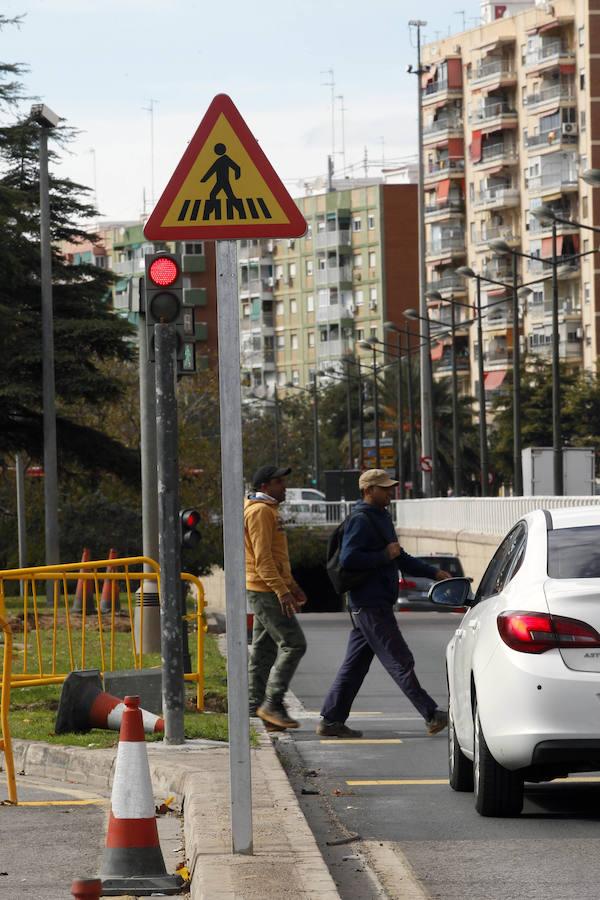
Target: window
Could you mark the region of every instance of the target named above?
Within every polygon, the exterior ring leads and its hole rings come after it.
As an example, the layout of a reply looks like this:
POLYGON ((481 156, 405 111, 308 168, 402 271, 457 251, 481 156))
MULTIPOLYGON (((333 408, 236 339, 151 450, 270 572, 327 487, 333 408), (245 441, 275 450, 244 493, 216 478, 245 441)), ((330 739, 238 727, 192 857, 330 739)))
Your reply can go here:
POLYGON ((371 287, 369 293, 369 304, 372 309, 377 306, 377 287, 371 287))
POLYGON ((312 276, 313 274, 313 268, 314 264, 312 259, 308 259, 305 263, 305 271, 307 276, 312 276))
POLYGON ((298 311, 297 300, 293 298, 290 301, 290 313, 293 315, 297 314, 298 311))
POLYGON ((356 330, 356 341, 363 341, 364 339, 364 329, 361 328, 356 330))
POLYGON ((276 335, 276 347, 280 350, 285 348, 285 334, 280 334, 276 335))
POLYGON ((327 342, 328 338, 328 334, 327 329, 321 329, 320 332, 320 342, 322 343, 327 342))
POLYGON ((288 269, 288 273, 290 278, 292 278, 296 277, 296 264, 294 263, 290 263, 288 269))
POLYGON ((285 371, 280 370, 277 375, 277 382, 278 386, 282 387, 286 385, 287 381, 287 376, 285 371))
POLYGON ((369 254, 369 268, 372 269, 376 267, 376 252, 374 251, 370 251, 369 254))
POLYGON ((370 337, 377 337, 377 326, 371 326, 370 329, 370 337))
POLYGON ((581 109, 580 114, 580 128, 581 132, 586 130, 586 111, 581 109))
POLYGON ((291 349, 294 350, 298 350, 299 348, 299 343, 298 334, 294 333, 295 334, 291 334, 290 338, 291 344, 291 349))
POLYGON ((300 381, 299 372, 298 370, 292 370, 292 383, 294 386, 298 386, 300 381))
POLYGON ((360 217, 355 217, 352 221, 353 232, 360 232, 362 229, 362 221, 360 217))
POLYGON ((579 73, 579 86, 581 90, 585 90, 585 70, 586 69, 582 68, 579 73))
POLYGON ((307 306, 307 312, 314 312, 314 295, 308 295, 307 298, 306 302, 307 306))
POLYGON ((203 255, 204 251, 202 242, 197 242, 187 243, 187 241, 184 245, 184 253, 188 255, 203 255))
POLYGON ((279 280, 283 278, 283 266, 281 265, 276 265, 275 268, 275 278, 279 280))
POLYGON ((474 599, 476 603, 498 594, 511 579, 522 562, 527 533, 525 525, 518 525, 510 532, 501 544, 485 572, 474 599))
POLYGON ((591 295, 591 287, 590 283, 585 283, 584 286, 584 301, 585 305, 590 303, 591 295))
POLYGON ((362 253, 357 253, 353 255, 353 267, 356 268, 362 268, 363 262, 363 260, 362 253))
POLYGON ((307 339, 308 347, 310 348, 314 348, 315 346, 315 333, 313 332, 308 332, 307 339))
POLYGON ((308 223, 307 230, 305 237, 306 240, 311 240, 312 238, 312 223, 308 223))
POLYGON ((320 232, 324 232, 325 230, 326 225, 324 217, 319 217, 317 220, 317 231, 320 232))
POLYGON ((548 546, 548 577, 559 579, 574 578, 595 578, 599 576, 600 570, 600 547, 598 543, 600 528, 594 525, 569 528, 560 528, 547 532, 548 546))
POLYGON ((588 199, 585 195, 582 199, 582 214, 583 218, 587 218, 589 216, 588 205, 588 199))
POLYGON ((374 230, 375 228, 375 218, 373 215, 369 215, 368 218, 368 230, 374 230))
POLYGON ((362 306, 364 302, 364 293, 362 289, 354 291, 354 302, 356 306, 362 306))
POLYGON ((275 306, 275 310, 276 316, 283 316, 284 314, 284 305, 283 301, 278 301, 275 306))
POLYGON ((585 28, 581 26, 578 30, 579 46, 583 47, 585 43, 585 28))
POLYGON ((250 317, 250 305, 248 304, 244 304, 242 308, 243 312, 243 317, 246 318, 250 317))

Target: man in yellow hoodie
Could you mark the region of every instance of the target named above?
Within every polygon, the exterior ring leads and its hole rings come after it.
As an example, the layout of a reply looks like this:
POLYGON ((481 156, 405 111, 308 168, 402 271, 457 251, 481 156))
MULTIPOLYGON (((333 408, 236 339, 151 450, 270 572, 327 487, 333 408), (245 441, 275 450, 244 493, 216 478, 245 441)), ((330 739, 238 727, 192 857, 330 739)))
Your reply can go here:
POLYGON ((249 715, 257 715, 267 723, 272 731, 298 727, 299 723, 288 715, 283 700, 294 673, 306 649, 306 639, 295 615, 308 599, 292 577, 286 536, 278 512, 279 504, 285 500, 286 480, 292 469, 268 465, 258 469, 253 478, 253 491, 245 501, 244 512, 246 567, 246 585, 249 603, 254 616, 253 635, 249 667, 249 715))

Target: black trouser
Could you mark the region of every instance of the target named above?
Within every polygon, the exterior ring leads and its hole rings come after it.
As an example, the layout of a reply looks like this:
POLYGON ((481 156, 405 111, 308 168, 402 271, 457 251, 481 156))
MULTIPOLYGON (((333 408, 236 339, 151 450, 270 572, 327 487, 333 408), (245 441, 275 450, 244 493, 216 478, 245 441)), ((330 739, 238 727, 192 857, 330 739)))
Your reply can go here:
POLYGON ((386 670, 423 717, 427 720, 432 717, 437 707, 436 702, 421 686, 414 671, 414 658, 399 629, 391 606, 372 608, 364 607, 351 613, 354 626, 349 637, 345 658, 322 705, 321 716, 329 722, 345 722, 350 712, 354 700, 367 674, 374 656, 378 658, 386 670))

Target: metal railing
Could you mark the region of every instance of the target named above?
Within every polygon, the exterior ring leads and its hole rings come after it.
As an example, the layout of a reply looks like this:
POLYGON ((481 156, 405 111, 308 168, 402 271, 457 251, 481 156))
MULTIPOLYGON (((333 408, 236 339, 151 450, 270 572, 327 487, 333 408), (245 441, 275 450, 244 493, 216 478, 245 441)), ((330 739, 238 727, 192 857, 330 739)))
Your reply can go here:
POLYGON ((527 52, 525 62, 526 66, 536 65, 541 62, 545 62, 554 58, 575 58, 575 53, 571 50, 560 40, 546 42, 534 50, 527 52))
POLYGON ((465 166, 464 159, 444 159, 430 163, 426 172, 425 173, 425 178, 436 176, 440 174, 444 174, 448 172, 453 173, 460 173, 464 171, 465 166))
POLYGON ((533 135, 529 135, 527 139, 527 147, 551 146, 554 147, 563 143, 568 143, 572 144, 578 142, 578 136, 577 132, 573 133, 564 133, 560 124, 556 129, 552 129, 533 135))
POLYGON ((573 85, 568 85, 558 84, 541 90, 538 92, 527 96, 527 106, 531 107, 555 100, 562 101, 576 101, 576 95, 573 85))
POLYGON ((476 196, 474 204, 475 208, 491 204, 497 206, 517 205, 520 198, 520 192, 518 188, 514 187, 499 187, 485 189, 479 192, 476 196))
POLYGON ((516 77, 515 71, 511 64, 505 60, 494 60, 496 61, 481 62, 476 67, 475 73, 472 79, 473 84, 477 82, 482 81, 495 76, 506 77, 516 77))
POLYGON ((497 143, 483 148, 481 158, 476 164, 481 164, 493 161, 502 161, 506 163, 510 163, 517 162, 518 158, 518 154, 514 145, 506 145, 502 143, 497 143))
MULTIPOLYGON (((6 617, 7 585, 13 583, 22 587, 23 634, 20 672, 13 671, 10 679, 12 686, 36 686, 61 683, 73 669, 99 668, 102 672, 115 670, 118 632, 129 632, 131 668, 140 669, 149 664, 143 645, 144 621, 144 591, 160 595, 160 567, 155 561, 144 556, 0 571, 0 616, 6 617), (75 582, 80 584, 82 593, 81 612, 74 612, 72 608, 73 593, 68 588, 75 582), (117 606, 120 589, 112 586, 124 585, 126 611, 119 616, 117 606), (45 589, 39 590, 40 583, 52 582, 53 606, 47 606, 45 589), (108 582, 110 611, 103 611, 102 592, 108 582), (67 640, 63 659, 59 651, 59 639, 63 634, 67 640), (134 585, 139 587, 138 620, 135 616, 136 606, 134 585), (88 604, 94 608, 93 614, 87 611, 88 604)), ((196 624, 196 652, 195 671, 185 674, 185 679, 196 684, 196 703, 198 711, 204 707, 204 636, 206 629, 203 614, 205 604, 204 589, 198 578, 187 573, 181 573, 181 580, 195 588, 196 611, 185 616, 185 620, 196 624)))
POLYGON ((349 246, 351 243, 351 233, 349 229, 338 229, 331 231, 326 231, 318 233, 316 239, 316 244, 317 248, 321 248, 341 246, 349 246))
POLYGON ((462 131, 463 125, 462 121, 458 118, 450 117, 445 117, 436 120, 424 128, 423 135, 425 137, 437 135, 445 131, 462 131))
POLYGON ((517 117, 517 112, 513 105, 507 101, 499 101, 499 102, 487 104, 474 112, 470 119, 473 123, 491 120, 503 116, 508 116, 517 117))
POLYGON ((330 267, 323 269, 318 269, 316 275, 316 282, 318 285, 325 284, 336 284, 342 282, 352 282, 352 268, 349 266, 344 266, 342 267, 330 267))
POLYGON ((0 631, 3 637, 2 645, 3 651, 2 680, 0 691, 0 751, 3 751, 8 791, 8 801, 13 804, 17 804, 17 794, 13 753, 9 722, 9 717, 13 646, 12 631, 10 626, 3 616, 0 616, 0 631))
POLYGON ((490 498, 444 498, 394 501, 392 505, 394 513, 395 523, 398 528, 456 532, 460 531, 477 534, 488 534, 502 536, 526 513, 542 508, 554 509, 575 506, 590 506, 600 504, 600 497, 573 497, 532 497, 490 498))
POLYGON ((465 204, 464 200, 448 200, 441 203, 435 203, 425 207, 425 216, 443 213, 463 213, 465 208, 465 204))
POLYGON ((443 237, 427 244, 426 251, 427 255, 431 255, 442 254, 451 251, 465 251, 465 232, 459 234, 447 237, 443 237))
POLYGON ((441 292, 448 291, 466 292, 465 278, 459 275, 451 274, 453 275, 445 275, 438 279, 427 283, 427 290, 433 291, 436 290, 441 292))

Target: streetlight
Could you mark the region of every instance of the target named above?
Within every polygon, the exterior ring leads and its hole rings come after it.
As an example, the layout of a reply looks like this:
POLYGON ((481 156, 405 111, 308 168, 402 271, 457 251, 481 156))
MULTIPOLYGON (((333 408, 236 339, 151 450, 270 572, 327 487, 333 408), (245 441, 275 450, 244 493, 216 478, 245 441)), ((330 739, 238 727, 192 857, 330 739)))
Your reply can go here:
POLYGON ((411 349, 410 342, 412 334, 411 330, 399 328, 394 322, 386 321, 383 328, 397 334, 397 348, 401 364, 402 344, 402 334, 406 335, 407 339, 406 351, 407 375, 407 401, 409 424, 409 468, 412 485, 413 495, 418 492, 418 478, 416 464, 416 428, 414 415, 412 369, 410 359, 411 349))
MULTIPOLYGON (((427 303, 424 307, 425 312, 418 315, 418 320, 423 323, 420 332, 421 363, 424 350, 429 361, 425 367, 421 364, 421 447, 422 459, 431 459, 431 473, 422 470, 423 486, 423 492, 425 496, 437 496, 438 490, 438 469, 434 424, 434 401, 433 378, 430 353, 431 335, 427 313, 427 303), (425 392, 428 398, 427 411, 427 417, 423 420, 423 396, 425 392), (424 438, 428 427, 430 429, 428 441, 424 438), (423 377, 427 379, 427 385, 423 384, 423 377), (427 492, 429 483, 429 495, 427 492)), ((403 311, 403 315, 408 319, 407 311, 403 311)))
MULTIPOLYGON (((459 455, 459 420, 458 397, 458 381, 456 347, 456 328, 454 299, 451 295, 449 299, 451 318, 451 341, 452 405, 453 435, 453 483, 455 496, 460 496, 462 491, 461 480, 461 471, 459 455)), ((440 291, 428 291, 427 296, 429 300, 444 301, 440 291)))
MULTIPOLYGON (((425 294, 426 277, 425 258, 425 220, 424 216, 425 202, 424 169, 423 114, 422 94, 423 90, 422 77, 431 67, 422 64, 421 53, 421 31, 427 24, 425 20, 415 19, 409 21, 409 26, 416 28, 417 38, 417 66, 408 65, 408 72, 417 76, 418 89, 417 93, 418 111, 418 161, 419 175, 418 208, 419 284, 419 312, 424 318, 427 314, 427 302, 425 294)), ((420 367, 421 383, 420 396, 421 418, 421 440, 422 456, 432 458, 432 473, 422 471, 423 494, 428 497, 436 493, 436 475, 433 418, 433 388, 432 369, 429 345, 429 335, 428 330, 423 336, 425 340, 420 346, 420 367)))
POLYGON ((476 279, 477 332, 478 338, 478 378, 479 428, 480 450, 480 481, 482 498, 488 495, 488 474, 489 470, 488 457, 485 391, 484 378, 484 368, 481 297, 481 276, 468 266, 463 266, 456 269, 457 274, 476 279))
POLYGON ((371 350, 373 355, 373 386, 374 408, 375 447, 375 454, 376 468, 380 468, 380 442, 379 419, 378 387, 377 378, 377 370, 376 349, 370 341, 362 340, 357 343, 362 348, 371 350))
MULTIPOLYGON (((60 117, 44 104, 35 104, 31 107, 30 118, 40 125, 39 152, 40 205, 41 296, 43 420, 44 444, 43 448, 45 515, 45 560, 47 565, 58 564, 60 560, 58 514, 58 492, 55 383, 52 281, 52 269, 48 161, 48 133, 60 123, 60 117)), ((52 582, 46 582, 47 602, 52 604, 54 590, 52 582)))

